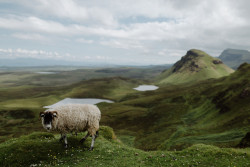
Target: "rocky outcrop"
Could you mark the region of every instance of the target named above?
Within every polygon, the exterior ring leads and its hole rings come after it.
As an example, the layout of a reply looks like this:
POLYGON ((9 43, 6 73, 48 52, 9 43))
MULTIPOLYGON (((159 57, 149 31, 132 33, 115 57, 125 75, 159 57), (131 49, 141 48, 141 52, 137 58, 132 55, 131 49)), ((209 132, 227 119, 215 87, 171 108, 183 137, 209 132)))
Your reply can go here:
POLYGON ((157 80, 158 80, 160 84, 167 84, 167 83, 176 85, 176 84, 196 82, 212 78, 217 78, 221 77, 226 76, 235 71, 228 67, 220 60, 221 59, 215 58, 200 50, 194 49, 190 49, 192 50, 187 51, 185 56, 184 56, 171 67, 170 69, 163 71, 157 80))
POLYGON ((204 56, 205 55, 200 55, 194 51, 193 50, 189 50, 186 55, 181 58, 181 60, 177 61, 174 65, 173 73, 174 72, 178 72, 182 67, 187 66, 187 67, 190 71, 195 72, 195 71, 198 72, 200 68, 198 64, 195 61, 196 58, 204 56))
POLYGON ((216 64, 223 64, 223 62, 219 60, 213 60, 213 63, 216 64))

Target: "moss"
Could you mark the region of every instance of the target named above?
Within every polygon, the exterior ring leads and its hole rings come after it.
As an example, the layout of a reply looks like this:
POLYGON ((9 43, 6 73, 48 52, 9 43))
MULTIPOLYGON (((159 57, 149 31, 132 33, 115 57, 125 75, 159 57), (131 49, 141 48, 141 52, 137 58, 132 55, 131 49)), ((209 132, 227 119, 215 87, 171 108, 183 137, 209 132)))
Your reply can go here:
MULTIPOLYGON (((56 161, 56 159, 63 156, 67 156, 72 154, 72 152, 75 152, 75 149, 80 149, 82 150, 89 147, 90 143, 90 139, 82 146, 79 141, 84 134, 79 134, 78 137, 74 136, 68 136, 69 149, 65 150, 62 143, 59 142, 58 137, 55 137, 53 134, 45 132, 34 132, 32 134, 15 139, 10 140, 4 143, 0 144, 0 164, 3 166, 28 166, 34 163, 39 163, 40 161, 47 162, 45 163, 56 161)), ((110 141, 116 139, 115 135, 112 128, 105 126, 100 126, 100 140, 106 139, 110 141)), ((98 143, 99 138, 97 138, 96 143, 98 143)))
POLYGON ((30 139, 53 139, 56 137, 52 134, 47 132, 34 132, 29 135, 23 137, 25 138, 30 139))
POLYGON ((112 128, 107 126, 101 126, 100 129, 100 135, 102 135, 105 139, 109 140, 113 140, 116 139, 116 136, 112 128))
MULTIPOLYGON (((87 151, 86 145, 82 146, 79 146, 79 137, 69 137, 69 142, 71 145, 68 149, 64 149, 62 145, 59 143, 57 138, 47 138, 48 134, 39 132, 28 136, 24 136, 20 138, 11 140, 0 144, 0 162, 2 167, 9 166, 13 167, 18 166, 71 166, 75 167, 86 166, 102 166, 106 167, 111 166, 183 166, 250 166, 250 149, 223 149, 213 146, 201 144, 194 145, 182 151, 154 151, 146 152, 132 148, 118 142, 111 142, 102 136, 96 140, 96 148, 92 151, 87 151), (40 139, 36 137, 43 137, 40 139)), ((89 145, 92 140, 88 139, 86 144, 89 145)), ((103 129, 108 129, 107 127, 103 127, 103 129)))

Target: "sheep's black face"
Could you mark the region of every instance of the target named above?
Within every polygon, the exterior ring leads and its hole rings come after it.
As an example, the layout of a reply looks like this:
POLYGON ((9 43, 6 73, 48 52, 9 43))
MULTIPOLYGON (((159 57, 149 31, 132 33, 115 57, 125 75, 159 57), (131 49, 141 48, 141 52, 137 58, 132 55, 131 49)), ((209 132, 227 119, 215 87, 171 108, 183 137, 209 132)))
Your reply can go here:
POLYGON ((45 113, 40 113, 40 117, 42 118, 42 123, 44 128, 49 131, 52 129, 52 122, 54 118, 55 116, 56 118, 56 112, 43 112, 45 113))

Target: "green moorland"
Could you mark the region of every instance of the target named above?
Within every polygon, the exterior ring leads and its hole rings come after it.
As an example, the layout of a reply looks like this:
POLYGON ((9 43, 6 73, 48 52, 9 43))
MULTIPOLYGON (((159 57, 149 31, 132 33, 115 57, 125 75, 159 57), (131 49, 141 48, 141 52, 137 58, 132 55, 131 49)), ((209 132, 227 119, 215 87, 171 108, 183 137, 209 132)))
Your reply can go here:
POLYGON ((27 134, 35 130, 41 130, 41 124, 38 115, 39 112, 44 111, 43 106, 51 105, 63 99, 68 97, 75 98, 103 98, 112 100, 117 101, 128 93, 132 93, 137 91, 131 89, 139 85, 140 81, 118 77, 114 77, 112 78, 94 79, 80 82, 69 86, 55 87, 32 87, 27 86, 20 88, 15 88, 8 90, 0 90, 1 97, 0 98, 0 141, 3 141, 9 138, 14 137, 20 136, 22 134, 27 134))
MULTIPOLYGON (((40 165, 53 166, 57 165, 66 166, 249 166, 250 160, 249 148, 244 149, 232 148, 237 147, 241 140, 250 130, 250 64, 243 64, 233 73, 229 76, 217 79, 213 79, 182 85, 161 85, 157 91, 139 92, 132 89, 140 84, 153 83, 153 80, 145 80, 142 72, 140 78, 130 77, 129 78, 108 76, 108 78, 96 77, 89 80, 83 77, 82 81, 77 83, 51 86, 42 82, 38 84, 28 84, 27 77, 1 87, 0 92, 0 142, 0 164, 7 166, 19 166, 40 165), (58 141, 59 136, 41 132, 29 134, 35 131, 43 131, 38 115, 39 111, 44 111, 43 106, 52 104, 66 97, 90 98, 90 97, 111 99, 116 102, 112 104, 104 103, 98 104, 102 112, 101 125, 107 125, 113 128, 118 138, 109 138, 104 134, 112 134, 103 126, 101 136, 97 139, 95 151, 91 152, 86 151, 90 143, 89 139, 83 147, 78 144, 79 136, 70 137, 71 148, 65 151, 58 141), (12 139, 24 134, 30 135, 12 139)), ((156 76, 160 72, 152 70, 150 74, 144 75, 156 76)), ((50 83, 48 77, 44 82, 50 83)), ((6 82, 0 82, 3 86, 6 82)))
POLYGON ((90 68, 84 67, 77 69, 70 67, 46 67, 14 68, 8 68, 4 70, 0 69, 0 90, 5 89, 16 88, 26 86, 31 87, 29 86, 38 87, 49 87, 70 85, 84 80, 96 79, 100 78, 119 77, 123 77, 144 80, 148 80, 155 77, 160 74, 162 70, 170 67, 170 65, 163 65, 161 66, 154 66, 136 67, 132 67, 94 68, 90 68), (39 74, 36 72, 53 72, 50 74, 39 74))
POLYGON ((27 136, 23 136, 17 139, 12 139, 4 143, 0 143, 0 161, 2 166, 60 166, 64 167, 73 166, 79 167, 86 166, 92 167, 99 166, 158 166, 250 166, 250 149, 217 148, 218 147, 201 144, 197 144, 181 151, 153 151, 147 152, 127 146, 120 142, 115 136, 111 128, 102 126, 100 132, 100 136, 97 138, 94 151, 87 151, 91 141, 89 138, 83 145, 79 144, 81 134, 69 137, 69 142, 70 146, 68 149, 64 149, 58 140, 60 136, 42 132, 36 132, 27 136))
POLYGON ((111 104, 100 104, 102 111, 102 122, 114 128, 117 134, 124 137, 123 141, 130 140, 130 144, 138 148, 145 150, 166 150, 180 150, 188 147, 194 144, 201 143, 215 145, 221 147, 234 147, 238 145, 241 140, 250 130, 250 64, 243 64, 237 71, 229 76, 218 79, 212 79, 189 85, 164 86, 157 90, 148 92, 131 94, 126 96, 117 103, 111 104))
POLYGON ((148 83, 143 79, 148 78, 153 78, 159 74, 165 66, 155 66, 151 67, 142 67, 138 68, 132 67, 106 68, 105 69, 99 68, 93 68, 75 69, 71 70, 71 67, 63 67, 45 68, 39 67, 35 68, 19 68, 0 70, 0 142, 13 137, 17 137, 23 134, 27 134, 37 130, 41 130, 40 122, 37 116, 38 113, 44 110, 43 106, 51 105, 67 97, 77 98, 81 97, 92 98, 106 98, 112 100, 117 101, 128 93, 135 92, 132 88, 136 87, 141 83, 148 83), (44 71, 55 72, 57 73, 47 75, 34 73, 34 72, 44 71), (121 76, 126 77, 128 78, 122 78, 121 76))

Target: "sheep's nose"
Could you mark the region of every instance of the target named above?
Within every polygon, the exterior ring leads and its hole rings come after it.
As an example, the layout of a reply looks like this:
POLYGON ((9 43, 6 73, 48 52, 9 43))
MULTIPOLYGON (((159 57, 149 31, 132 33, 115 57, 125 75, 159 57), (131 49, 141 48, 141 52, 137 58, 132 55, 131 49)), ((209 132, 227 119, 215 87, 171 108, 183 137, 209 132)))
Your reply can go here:
POLYGON ((47 127, 47 130, 50 130, 50 127, 47 127))

